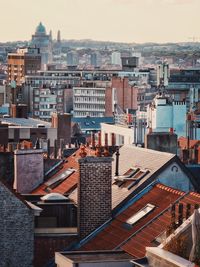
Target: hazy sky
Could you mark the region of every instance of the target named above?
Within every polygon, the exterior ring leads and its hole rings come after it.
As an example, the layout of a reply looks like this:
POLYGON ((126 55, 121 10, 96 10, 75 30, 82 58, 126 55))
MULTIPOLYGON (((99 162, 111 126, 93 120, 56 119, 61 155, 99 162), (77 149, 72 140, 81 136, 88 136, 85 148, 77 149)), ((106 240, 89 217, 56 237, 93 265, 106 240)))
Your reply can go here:
POLYGON ((196 36, 200 38, 200 0, 0 0, 0 41, 29 40, 39 22, 42 21, 48 31, 52 29, 54 39, 59 28, 61 32, 62 39, 85 39, 104 40, 128 42, 166 42, 189 41, 188 37, 196 36))

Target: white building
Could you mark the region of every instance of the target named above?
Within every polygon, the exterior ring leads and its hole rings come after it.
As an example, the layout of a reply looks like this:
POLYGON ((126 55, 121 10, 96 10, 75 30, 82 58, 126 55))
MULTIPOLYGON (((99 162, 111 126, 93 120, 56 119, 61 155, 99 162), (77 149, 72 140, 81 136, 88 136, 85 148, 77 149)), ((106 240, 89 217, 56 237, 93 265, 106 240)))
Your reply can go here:
POLYGON ((113 51, 115 52, 112 52, 111 57, 111 64, 116 65, 121 65, 119 66, 123 65, 121 63, 121 53, 117 51, 113 51))
POLYGON ((153 104, 149 105, 147 111, 147 123, 149 128, 152 128, 153 132, 168 132, 170 128, 173 128, 174 132, 178 135, 178 137, 182 136, 186 136, 186 103, 182 101, 173 101, 168 98, 170 97, 164 96, 156 96, 154 100, 153 104))
POLYGON ((74 87, 73 90, 73 109, 74 113, 73 116, 76 117, 83 117, 87 116, 92 117, 101 117, 105 116, 106 109, 105 106, 105 98, 106 88, 98 87, 74 87))

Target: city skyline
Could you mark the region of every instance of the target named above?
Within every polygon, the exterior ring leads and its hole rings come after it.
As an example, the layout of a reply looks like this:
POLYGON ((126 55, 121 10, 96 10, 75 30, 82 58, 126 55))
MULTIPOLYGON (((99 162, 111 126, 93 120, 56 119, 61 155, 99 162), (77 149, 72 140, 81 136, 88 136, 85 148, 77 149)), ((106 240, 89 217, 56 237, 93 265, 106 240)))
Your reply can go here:
POLYGON ((0 24, 5 26, 0 28, 0 42, 23 40, 30 40, 40 20, 46 27, 48 33, 52 29, 54 39, 56 38, 57 30, 61 30, 61 34, 62 39, 89 39, 103 41, 110 41, 134 43, 155 42, 159 43, 172 42, 184 42, 191 41, 194 35, 196 40, 200 41, 200 33, 199 28, 200 18, 198 12, 200 9, 200 1, 196 0, 100 0, 58 0, 57 2, 44 0, 43 1, 35 0, 20 0, 16 1, 13 0, 9 1, 2 1, 1 6, 1 11, 0 24))

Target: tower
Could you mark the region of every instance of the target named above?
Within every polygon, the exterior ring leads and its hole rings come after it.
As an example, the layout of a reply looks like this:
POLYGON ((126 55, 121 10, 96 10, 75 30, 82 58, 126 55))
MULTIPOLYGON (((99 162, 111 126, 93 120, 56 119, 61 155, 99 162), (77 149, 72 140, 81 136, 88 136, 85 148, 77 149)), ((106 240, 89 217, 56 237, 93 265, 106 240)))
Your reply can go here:
POLYGON ((58 30, 57 35, 57 43, 61 43, 61 34, 60 30, 58 30))

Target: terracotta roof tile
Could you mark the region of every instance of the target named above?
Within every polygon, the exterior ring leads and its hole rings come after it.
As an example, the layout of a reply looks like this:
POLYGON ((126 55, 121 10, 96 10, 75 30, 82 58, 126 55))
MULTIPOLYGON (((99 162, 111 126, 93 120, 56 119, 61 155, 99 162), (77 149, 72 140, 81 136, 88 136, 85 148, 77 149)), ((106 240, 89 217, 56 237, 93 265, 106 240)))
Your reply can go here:
MULTIPOLYGON (((140 258, 145 256, 146 250, 145 251, 146 246, 156 246, 155 239, 165 231, 171 222, 170 205, 178 202, 184 204, 184 214, 186 209, 186 204, 190 203, 192 205, 191 212, 193 212, 195 204, 200 204, 200 194, 192 193, 185 194, 185 193, 157 183, 149 192, 144 195, 120 214, 115 217, 105 228, 80 248, 83 250, 106 250, 111 249, 115 250, 120 248, 131 255, 135 258, 140 258), (128 227, 126 223, 127 219, 133 215, 148 203, 155 205, 157 207, 133 225, 128 227)), ((178 214, 178 207, 176 204, 176 217, 178 214)))
MULTIPOLYGON (((80 157, 79 152, 80 154, 80 149, 73 154, 69 157, 68 157, 66 162, 64 163, 63 164, 61 169, 48 180, 49 181, 54 178, 60 174, 65 170, 70 169, 75 169, 75 173, 74 171, 70 176, 65 179, 59 184, 49 191, 46 190, 47 186, 45 183, 48 181, 46 181, 32 192, 32 194, 43 195, 45 195, 49 193, 53 193, 68 194, 76 188, 77 186, 79 175, 79 167, 78 160, 80 157)), ((94 155, 94 150, 89 149, 91 148, 86 148, 86 151, 88 155, 94 155)))
MULTIPOLYGON (((183 137, 181 137, 177 140, 179 141, 179 145, 181 149, 187 149, 188 145, 188 141, 187 138, 183 137)), ((200 146, 200 140, 189 140, 189 148, 194 148, 196 146, 200 146)))
MULTIPOLYGON (((150 226, 146 225, 151 221, 167 208, 175 201, 180 198, 180 192, 182 196, 184 193, 170 188, 165 186, 159 185, 155 185, 151 190, 121 213, 113 219, 111 223, 99 233, 81 247, 81 250, 87 250, 94 249, 92 250, 113 249, 122 248, 127 252, 132 255, 136 254, 139 258, 139 255, 144 256, 145 250, 145 246, 150 244, 153 239, 165 230, 165 225, 160 225, 160 222, 155 222, 150 226), (144 217, 137 222, 132 226, 128 226, 126 222, 133 215, 140 210, 149 203, 157 207, 144 217), (145 230, 141 230, 142 235, 132 240, 131 236, 143 227, 145 227, 145 230), (133 249, 132 242, 135 242, 137 253, 132 253, 133 249), (165 199, 165 202, 160 200, 165 199), (104 242, 100 242, 101 239, 104 242)), ((171 220, 166 217, 161 220, 168 224, 171 220)))

